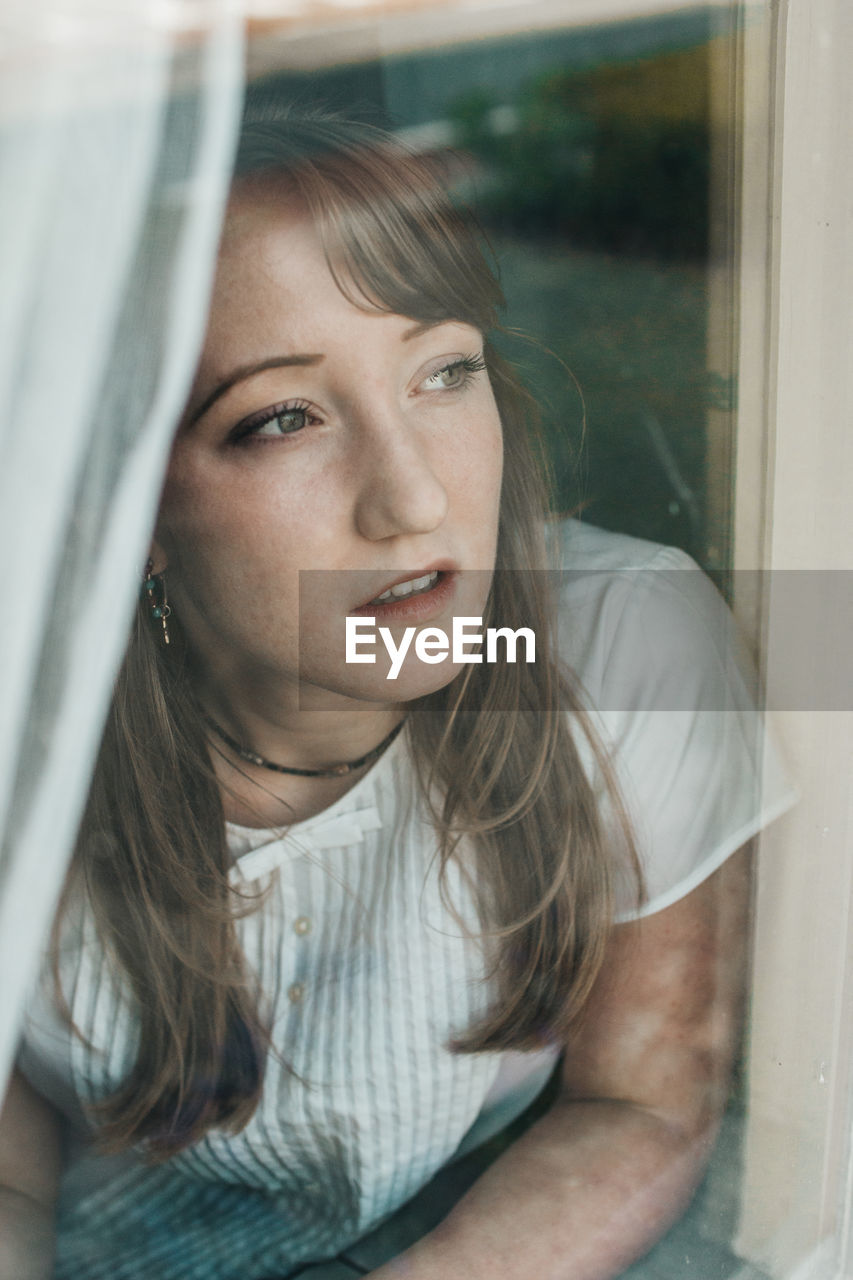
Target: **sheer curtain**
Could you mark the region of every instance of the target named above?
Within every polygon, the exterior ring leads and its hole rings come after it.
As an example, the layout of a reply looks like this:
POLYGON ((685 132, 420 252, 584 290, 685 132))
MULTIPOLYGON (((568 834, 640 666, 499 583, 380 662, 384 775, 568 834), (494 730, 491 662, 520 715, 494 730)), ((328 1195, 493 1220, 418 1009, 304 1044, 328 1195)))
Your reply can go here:
POLYGON ((186 393, 202 334, 214 252, 236 134, 243 81, 243 25, 233 0, 56 0, 13 7, 0 34, 0 524, 4 609, 0 641, 0 1087, 10 1069, 27 990, 37 970, 70 853, 139 582, 171 432, 186 393))

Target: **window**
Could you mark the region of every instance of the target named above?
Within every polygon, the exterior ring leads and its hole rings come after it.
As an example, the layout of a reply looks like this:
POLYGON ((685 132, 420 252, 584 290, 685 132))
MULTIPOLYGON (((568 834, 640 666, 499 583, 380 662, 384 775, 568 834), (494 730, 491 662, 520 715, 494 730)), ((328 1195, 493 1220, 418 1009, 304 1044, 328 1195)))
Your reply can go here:
MULTIPOLYGON (((853 839, 850 768, 853 758, 853 440, 851 211, 853 207, 853 9, 843 0, 305 0, 259 2, 249 17, 246 74, 251 88, 393 128, 415 149, 442 157, 458 194, 474 206, 502 269, 510 329, 498 341, 540 399, 556 510, 582 513, 588 522, 684 548, 710 573, 731 603, 754 653, 800 803, 757 839, 751 1004, 742 1062, 712 1168, 685 1220, 626 1276, 646 1280, 711 1280, 842 1280, 853 1277, 853 1111, 851 1107, 853 839)), ((0 368, 7 432, 1 437, 11 620, 4 632, 0 774, 3 832, 0 890, 3 1052, 13 1043, 20 996, 54 905, 121 642, 116 623, 103 641, 88 625, 133 605, 128 563, 141 556, 171 431, 194 361, 239 104, 241 23, 225 0, 97 21, 83 1, 27 18, 37 38, 13 47, 0 106, 0 172, 12 177, 0 249, 11 279, 0 312, 21 324, 0 368), (100 183, 79 206, 86 253, 72 255, 73 219, 55 234, 46 210, 73 205, 97 135, 100 183), (87 75, 89 48, 110 52, 106 81, 87 75), (62 388, 62 432, 28 429, 53 421, 62 388), (49 268, 62 257, 71 267, 67 289, 49 268), (168 254, 173 279, 162 289, 156 269, 168 254), (139 362, 134 324, 152 339, 139 362), (149 214, 161 239, 137 234, 149 214), (164 129, 181 145, 160 155, 164 129), (94 215, 117 210, 93 236, 94 215)), ((304 941, 313 923, 300 915, 293 930, 304 941)))

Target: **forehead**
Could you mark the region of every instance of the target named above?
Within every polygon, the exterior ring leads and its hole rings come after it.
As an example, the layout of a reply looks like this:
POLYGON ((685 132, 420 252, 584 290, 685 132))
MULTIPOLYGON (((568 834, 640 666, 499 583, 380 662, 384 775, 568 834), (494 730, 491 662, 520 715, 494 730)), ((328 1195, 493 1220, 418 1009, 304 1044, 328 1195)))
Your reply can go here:
POLYGON ((322 242, 307 206, 292 189, 280 181, 267 180, 262 184, 243 184, 232 193, 225 214, 209 314, 208 339, 225 328, 231 332, 242 323, 262 321, 264 314, 274 311, 280 316, 297 299, 304 305, 314 298, 340 295, 327 262, 322 242))
POLYGON ((279 257, 281 244, 301 240, 303 252, 313 247, 311 241, 320 241, 308 206, 290 181, 275 175, 265 175, 239 179, 233 186, 226 207, 219 251, 219 270, 238 259, 245 266, 247 260, 259 255, 279 257))
MULTIPOLYGON (((308 205, 291 184, 280 178, 243 180, 233 189, 227 206, 205 338, 196 378, 196 388, 225 376, 235 367, 291 352, 328 352, 358 344, 365 320, 386 320, 381 327, 389 342, 393 337, 388 319, 399 321, 404 317, 351 296, 340 284, 341 276, 330 269, 322 239, 308 205)), ((371 339, 379 333, 371 324, 371 339)))
POLYGON ((270 340, 258 328, 274 322, 285 336, 310 342, 315 321, 327 321, 346 304, 341 325, 365 313, 406 317, 428 326, 456 320, 486 333, 496 322, 501 289, 476 246, 465 233, 466 224, 439 201, 431 203, 422 192, 404 193, 366 171, 357 184, 350 175, 309 175, 305 195, 300 181, 280 170, 239 176, 232 188, 225 217, 205 351, 216 341, 270 340))

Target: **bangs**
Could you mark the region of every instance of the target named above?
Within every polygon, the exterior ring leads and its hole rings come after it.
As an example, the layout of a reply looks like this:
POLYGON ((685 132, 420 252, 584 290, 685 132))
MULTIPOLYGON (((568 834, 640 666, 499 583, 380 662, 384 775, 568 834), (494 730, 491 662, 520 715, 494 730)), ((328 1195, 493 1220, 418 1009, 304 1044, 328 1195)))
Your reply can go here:
POLYGON ((484 239, 469 211, 456 208, 447 191, 447 179, 437 161, 413 154, 391 138, 370 126, 325 120, 321 122, 287 120, 245 123, 234 176, 238 177, 267 172, 288 178, 304 201, 322 239, 330 271, 343 294, 356 306, 396 314, 429 324, 452 320, 470 324, 485 334, 497 325, 504 299, 496 275, 486 258, 484 239))

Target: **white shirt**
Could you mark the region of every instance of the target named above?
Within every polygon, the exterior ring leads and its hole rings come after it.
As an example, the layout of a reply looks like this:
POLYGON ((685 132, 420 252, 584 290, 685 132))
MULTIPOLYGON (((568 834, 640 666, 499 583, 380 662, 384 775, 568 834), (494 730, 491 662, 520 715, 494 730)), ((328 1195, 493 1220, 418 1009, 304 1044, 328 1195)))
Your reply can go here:
MULTIPOLYGON (((262 1099, 249 1125, 237 1136, 216 1132, 159 1167, 144 1167, 132 1153, 109 1159, 89 1154, 82 1103, 114 1089, 133 1060, 135 1028, 132 1012, 85 916, 62 958, 63 983, 74 1020, 92 1044, 73 1036, 52 1007, 48 977, 34 996, 18 1063, 34 1084, 67 1114, 77 1136, 62 1199, 57 1280, 136 1280, 156 1274, 163 1280, 257 1280, 339 1252, 395 1210, 449 1160, 485 1139, 521 1111, 546 1081, 558 1053, 454 1055, 446 1045, 490 1005, 475 911, 462 876, 452 864, 446 887, 469 932, 449 913, 439 890, 434 832, 416 793, 405 731, 363 778, 328 810, 281 833, 230 827, 236 883, 268 892, 262 906, 237 924, 240 941, 268 1002, 275 1052, 269 1055, 262 1099)), ((642 915, 660 910, 690 891, 759 827, 790 804, 792 798, 765 737, 735 655, 730 621, 713 588, 683 553, 567 521, 560 526, 560 652, 578 674, 613 760, 637 834, 647 892, 642 915)), ((637 913, 626 898, 620 918, 637 913)))

